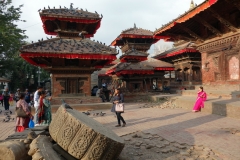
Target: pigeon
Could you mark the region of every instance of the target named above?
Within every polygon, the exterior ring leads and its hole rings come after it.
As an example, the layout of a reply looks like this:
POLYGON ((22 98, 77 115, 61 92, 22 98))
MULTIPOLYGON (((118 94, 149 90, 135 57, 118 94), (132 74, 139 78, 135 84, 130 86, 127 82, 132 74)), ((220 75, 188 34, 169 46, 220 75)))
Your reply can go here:
POLYGON ((74 109, 72 108, 66 103, 65 102, 62 98, 61 100, 62 102, 62 106, 63 106, 67 109, 74 109))
POLYGON ((88 116, 89 115, 91 114, 87 111, 88 112, 81 112, 88 116))
POLYGON ((100 116, 103 116, 107 113, 100 112, 100 116))

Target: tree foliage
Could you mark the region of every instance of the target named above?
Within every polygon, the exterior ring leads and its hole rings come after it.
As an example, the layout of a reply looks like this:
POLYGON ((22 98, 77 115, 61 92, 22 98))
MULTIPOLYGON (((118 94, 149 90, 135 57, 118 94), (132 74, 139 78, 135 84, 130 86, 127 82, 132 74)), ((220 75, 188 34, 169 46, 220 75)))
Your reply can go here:
POLYGON ((0 75, 1 76, 8 74, 12 69, 12 65, 13 65, 15 59, 19 57, 18 51, 21 46, 24 42, 24 40, 26 37, 23 30, 17 27, 16 22, 19 21, 25 21, 20 19, 21 13, 21 9, 22 5, 18 7, 13 7, 15 6, 11 5, 11 0, 8 0, 4 1, 0 1, 0 62, 1 66, 0 75))
MULTIPOLYGON (((16 22, 21 21, 25 22, 25 20, 21 20, 21 9, 23 5, 17 7, 13 6, 11 0, 0 0, 0 77, 5 76, 11 80, 10 85, 10 90, 16 90, 17 87, 23 89, 29 87, 36 88, 37 82, 37 72, 38 68, 29 64, 25 61, 19 56, 19 48, 23 45, 27 43, 23 40, 28 37, 24 34, 25 30, 20 29, 16 24, 16 22), (29 84, 29 78, 33 75, 34 84, 32 85, 29 84)), ((43 71, 42 71, 41 75, 43 79, 44 78, 49 78, 49 74, 43 71)))

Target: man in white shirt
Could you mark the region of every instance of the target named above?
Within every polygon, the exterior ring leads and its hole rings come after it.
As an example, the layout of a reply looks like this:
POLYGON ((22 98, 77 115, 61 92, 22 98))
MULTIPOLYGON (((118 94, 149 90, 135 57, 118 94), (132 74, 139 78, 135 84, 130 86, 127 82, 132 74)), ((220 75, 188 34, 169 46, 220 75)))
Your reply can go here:
POLYGON ((38 120, 37 116, 38 112, 39 102, 38 103, 39 97, 40 97, 38 93, 42 91, 43 89, 43 87, 42 86, 38 86, 36 92, 34 94, 34 99, 33 97, 34 102, 34 106, 35 110, 34 120, 35 124, 38 124, 38 120))

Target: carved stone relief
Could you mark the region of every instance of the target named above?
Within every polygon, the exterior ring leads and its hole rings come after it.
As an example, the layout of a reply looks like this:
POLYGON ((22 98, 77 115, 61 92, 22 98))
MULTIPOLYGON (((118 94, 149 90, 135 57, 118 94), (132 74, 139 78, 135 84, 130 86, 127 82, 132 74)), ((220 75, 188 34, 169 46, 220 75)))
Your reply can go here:
POLYGON ((58 110, 52 122, 49 127, 50 134, 55 141, 59 145, 66 151, 71 155, 77 159, 88 160, 103 160, 101 159, 108 160, 117 159, 121 152, 124 147, 124 141, 119 137, 115 133, 108 129, 98 122, 81 113, 71 109, 67 109, 61 105, 58 110))
POLYGON ((72 141, 76 134, 80 128, 81 127, 81 123, 75 118, 71 116, 68 116, 68 118, 64 120, 66 121, 63 125, 63 126, 59 131, 57 137, 57 141, 60 146, 65 150, 67 151, 69 145, 72 141))

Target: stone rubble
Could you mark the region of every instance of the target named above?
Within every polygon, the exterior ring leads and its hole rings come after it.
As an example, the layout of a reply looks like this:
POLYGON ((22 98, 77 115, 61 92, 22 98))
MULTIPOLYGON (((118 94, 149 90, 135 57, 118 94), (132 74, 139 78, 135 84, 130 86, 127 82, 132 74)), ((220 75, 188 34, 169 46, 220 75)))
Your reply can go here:
POLYGON ((168 97, 163 97, 162 99, 157 102, 154 102, 146 103, 142 106, 139 108, 156 108, 163 109, 168 108, 172 109, 181 108, 183 107, 180 107, 175 103, 175 99, 172 99, 168 97))
POLYGON ((119 158, 119 160, 129 160, 129 157, 134 160, 158 159, 169 160, 221 160, 221 159, 216 152, 209 148, 201 145, 196 145, 192 146, 184 143, 182 144, 175 142, 170 142, 159 135, 153 134, 155 135, 149 134, 144 133, 140 131, 139 132, 123 136, 122 137, 127 140, 124 148, 119 158), (152 137, 152 139, 146 138, 144 137, 152 137))

